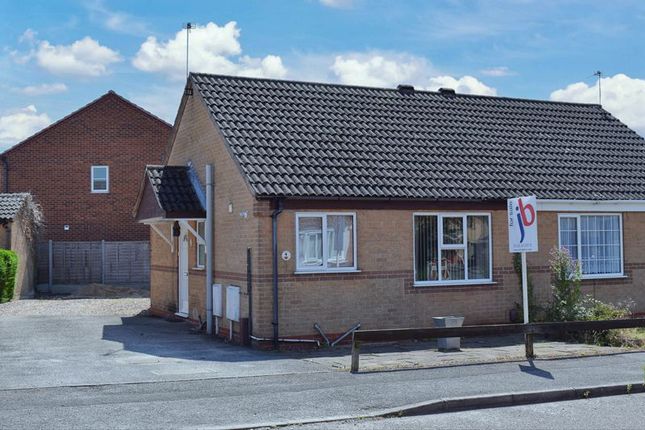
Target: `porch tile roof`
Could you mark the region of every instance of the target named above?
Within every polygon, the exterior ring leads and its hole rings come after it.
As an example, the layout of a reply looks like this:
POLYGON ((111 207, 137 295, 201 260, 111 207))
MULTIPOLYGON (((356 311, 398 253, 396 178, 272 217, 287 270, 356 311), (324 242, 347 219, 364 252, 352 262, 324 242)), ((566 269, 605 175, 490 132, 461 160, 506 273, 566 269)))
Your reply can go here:
POLYGON ((190 179, 189 166, 152 166, 150 165, 146 167, 146 173, 160 208, 170 217, 175 213, 179 217, 186 217, 203 218, 205 211, 190 179))
POLYGON ((191 74, 190 81, 203 99, 227 142, 234 157, 257 197, 356 198, 450 200, 489 200, 531 194, 543 199, 645 199, 645 140, 598 105, 466 95, 443 92, 387 89, 199 74, 191 74))
POLYGON ((0 193, 0 220, 13 220, 24 205, 26 200, 29 195, 28 193, 0 193))

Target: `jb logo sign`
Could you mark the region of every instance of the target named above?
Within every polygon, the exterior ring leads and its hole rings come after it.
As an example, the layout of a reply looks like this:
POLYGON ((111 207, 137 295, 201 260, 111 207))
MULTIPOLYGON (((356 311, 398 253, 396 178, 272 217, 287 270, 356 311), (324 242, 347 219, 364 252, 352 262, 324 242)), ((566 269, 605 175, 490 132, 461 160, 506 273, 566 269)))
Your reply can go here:
POLYGON ((509 240, 509 250, 511 253, 524 252, 534 252, 538 251, 537 216, 537 205, 535 196, 528 196, 526 197, 513 198, 508 200, 508 218, 509 240))

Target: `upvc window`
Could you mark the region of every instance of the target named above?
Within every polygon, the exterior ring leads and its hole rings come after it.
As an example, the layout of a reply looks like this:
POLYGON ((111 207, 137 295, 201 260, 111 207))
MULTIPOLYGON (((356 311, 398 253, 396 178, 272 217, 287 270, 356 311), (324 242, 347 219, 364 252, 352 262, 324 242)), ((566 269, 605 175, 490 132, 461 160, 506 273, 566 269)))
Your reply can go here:
POLYGON ((297 271, 319 272, 324 271, 351 271, 356 270, 356 230, 355 226, 356 218, 354 213, 302 213, 296 214, 296 245, 297 271))
POLYGON ((567 249, 572 257, 580 262, 583 278, 597 278, 617 276, 623 276, 622 224, 622 220, 620 214, 559 214, 559 239, 560 247, 567 249))
POLYGON ((91 193, 109 193, 109 166, 91 166, 91 193))
POLYGON ((490 214, 454 214, 432 213, 432 214, 414 214, 414 263, 415 285, 422 286, 440 284, 467 284, 492 282, 491 231, 490 214))
MULTIPOLYGON (((203 244, 196 240, 196 268, 204 268, 206 260, 206 249, 205 244, 203 244)), ((205 237, 205 223, 202 221, 198 221, 196 224, 196 230, 200 237, 205 237)))

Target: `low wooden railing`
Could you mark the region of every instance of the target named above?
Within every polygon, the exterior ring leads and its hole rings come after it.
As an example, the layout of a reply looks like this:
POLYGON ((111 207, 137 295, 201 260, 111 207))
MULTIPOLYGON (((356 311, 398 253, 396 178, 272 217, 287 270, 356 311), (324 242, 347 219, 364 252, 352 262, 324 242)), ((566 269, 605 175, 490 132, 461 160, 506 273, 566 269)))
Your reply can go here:
POLYGON ((379 330, 358 330, 353 333, 352 348, 351 372, 358 372, 359 368, 360 343, 371 342, 385 342, 409 340, 417 340, 450 337, 479 337, 494 336, 523 333, 525 337, 525 354, 528 360, 534 357, 533 338, 535 334, 548 334, 584 331, 598 331, 614 329, 645 327, 645 318, 634 318, 630 319, 589 321, 553 322, 521 324, 503 324, 468 326, 449 328, 414 328, 379 330))

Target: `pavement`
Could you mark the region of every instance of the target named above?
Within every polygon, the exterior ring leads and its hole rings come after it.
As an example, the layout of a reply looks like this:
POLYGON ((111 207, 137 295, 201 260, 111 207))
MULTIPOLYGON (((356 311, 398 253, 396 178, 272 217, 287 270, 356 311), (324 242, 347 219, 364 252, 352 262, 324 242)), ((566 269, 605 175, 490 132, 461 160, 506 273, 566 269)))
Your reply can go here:
MULTIPOLYGON (((52 315, 9 314, 0 306, 0 428, 83 428, 244 427, 280 425, 332 419, 346 419, 375 414, 417 403, 446 399, 639 382, 643 380, 644 351, 586 358, 510 362, 351 374, 321 360, 324 353, 304 354, 264 352, 231 345, 194 333, 189 325, 145 316, 86 315, 66 316, 52 311, 52 315)), ((394 352, 405 356, 406 351, 394 352)))
MULTIPOLYGON (((462 339, 460 351, 438 352, 436 341, 410 342, 379 344, 365 344, 361 346, 360 372, 441 367, 446 366, 479 364, 525 360, 524 335, 510 335, 493 338, 474 338, 462 339)), ((570 358, 617 354, 635 351, 633 349, 564 342, 537 338, 533 349, 538 360, 570 358)), ((339 370, 349 370, 351 366, 351 350, 347 347, 331 350, 325 349, 307 354, 301 356, 311 362, 339 370)))

